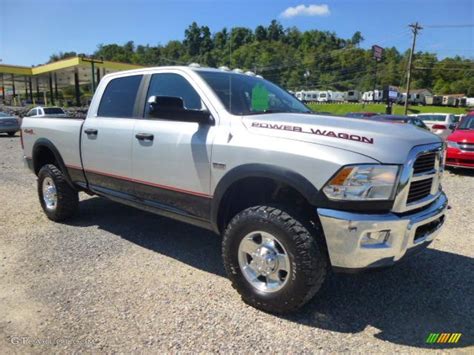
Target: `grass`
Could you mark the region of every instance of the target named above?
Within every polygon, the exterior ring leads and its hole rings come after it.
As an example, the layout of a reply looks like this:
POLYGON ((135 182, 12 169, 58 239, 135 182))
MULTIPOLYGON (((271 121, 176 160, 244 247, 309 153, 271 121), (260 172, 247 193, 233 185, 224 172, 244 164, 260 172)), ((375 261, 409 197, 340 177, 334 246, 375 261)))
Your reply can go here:
MULTIPOLYGON (((385 113, 385 104, 372 104, 350 103, 334 103, 316 104, 312 103, 307 105, 315 112, 328 112, 337 115, 343 115, 349 112, 368 112, 385 113)), ((463 107, 430 106, 409 106, 408 110, 408 114, 427 113, 442 113, 463 114, 467 112, 467 108, 463 107)), ((401 105, 393 105, 392 112, 394 114, 404 114, 404 107, 401 105)))

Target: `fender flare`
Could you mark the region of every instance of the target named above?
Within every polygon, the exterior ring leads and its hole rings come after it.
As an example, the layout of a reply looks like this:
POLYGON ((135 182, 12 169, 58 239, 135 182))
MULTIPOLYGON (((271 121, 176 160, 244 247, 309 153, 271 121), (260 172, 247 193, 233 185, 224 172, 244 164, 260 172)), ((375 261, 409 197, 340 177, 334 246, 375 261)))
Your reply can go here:
POLYGON ((214 191, 211 207, 210 215, 211 219, 211 223, 215 231, 219 231, 218 221, 219 211, 222 200, 229 188, 235 183, 245 178, 257 177, 268 178, 285 183, 296 190, 307 199, 310 204, 316 205, 318 200, 319 191, 311 182, 301 175, 289 169, 274 165, 264 164, 245 164, 232 169, 221 178, 214 191))
POLYGON ((59 151, 53 143, 49 140, 45 138, 39 138, 34 144, 32 150, 32 154, 33 168, 35 172, 41 168, 36 166, 37 162, 37 156, 39 149, 44 147, 49 149, 53 154, 57 163, 59 168, 63 174, 67 183, 73 188, 76 189, 70 177, 66 166, 63 160, 59 151))

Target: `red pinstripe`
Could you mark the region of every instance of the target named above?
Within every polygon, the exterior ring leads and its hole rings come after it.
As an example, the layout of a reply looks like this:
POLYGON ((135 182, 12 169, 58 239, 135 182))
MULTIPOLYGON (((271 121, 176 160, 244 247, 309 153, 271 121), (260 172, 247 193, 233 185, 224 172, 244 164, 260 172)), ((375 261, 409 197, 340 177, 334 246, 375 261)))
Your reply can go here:
MULTIPOLYGON (((137 179, 130 178, 117 175, 103 172, 91 169, 84 169, 85 173, 86 172, 94 173, 99 175, 111 177, 127 181, 134 182, 146 185, 160 188, 172 191, 174 191, 206 198, 212 198, 212 195, 210 195, 198 192, 182 189, 175 187, 164 185, 154 183, 137 179)), ((82 170, 82 168, 77 166, 71 165, 66 164, 67 167, 73 169, 82 170)))

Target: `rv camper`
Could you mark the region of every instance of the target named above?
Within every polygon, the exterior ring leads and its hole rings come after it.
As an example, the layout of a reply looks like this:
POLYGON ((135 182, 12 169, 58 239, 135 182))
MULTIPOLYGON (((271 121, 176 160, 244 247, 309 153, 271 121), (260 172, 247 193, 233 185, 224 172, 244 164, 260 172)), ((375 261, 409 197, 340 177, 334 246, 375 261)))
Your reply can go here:
POLYGON ((361 99, 361 95, 360 91, 356 90, 350 90, 346 92, 346 101, 349 102, 357 102, 361 99))
POLYGON ((443 97, 438 95, 432 95, 428 96, 425 96, 425 104, 428 105, 438 106, 442 105, 443 97))
POLYGON ((444 95, 446 96, 443 96, 442 103, 443 106, 456 106, 456 97, 448 95, 444 95))

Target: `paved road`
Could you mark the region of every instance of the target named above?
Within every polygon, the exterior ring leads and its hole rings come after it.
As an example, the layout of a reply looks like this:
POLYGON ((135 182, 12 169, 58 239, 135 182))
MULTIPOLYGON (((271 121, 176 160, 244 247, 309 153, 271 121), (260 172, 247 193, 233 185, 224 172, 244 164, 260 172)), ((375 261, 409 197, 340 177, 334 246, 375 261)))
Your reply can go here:
POLYGON ((7 353, 41 353, 83 351, 131 352, 182 351, 302 352, 354 350, 358 352, 415 352, 432 349, 473 352, 474 297, 474 224, 474 173, 446 174, 444 184, 452 205, 445 230, 428 250, 394 268, 357 275, 335 275, 329 280, 320 294, 299 312, 282 317, 265 314, 244 304, 225 277, 220 255, 220 238, 203 230, 116 204, 100 198, 82 196, 79 214, 67 224, 56 224, 46 219, 37 200, 35 178, 22 167, 19 139, 0 136, 0 350, 7 353), (425 340, 429 332, 459 332, 463 334, 458 345, 427 345, 425 340))

